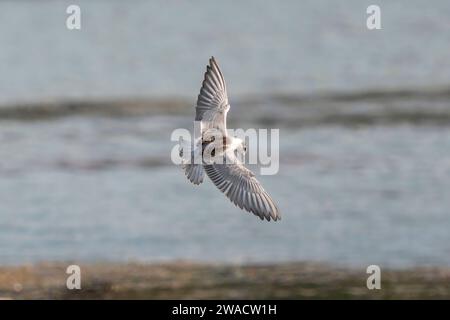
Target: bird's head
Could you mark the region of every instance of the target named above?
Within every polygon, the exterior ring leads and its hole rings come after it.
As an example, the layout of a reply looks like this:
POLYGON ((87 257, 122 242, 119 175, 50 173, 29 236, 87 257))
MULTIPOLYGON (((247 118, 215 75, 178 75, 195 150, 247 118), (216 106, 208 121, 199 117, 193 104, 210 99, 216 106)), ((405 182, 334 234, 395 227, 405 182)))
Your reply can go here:
POLYGON ((244 154, 247 152, 247 146, 244 140, 243 140, 239 138, 234 138, 234 139, 236 143, 236 150, 238 153, 243 155, 244 154))

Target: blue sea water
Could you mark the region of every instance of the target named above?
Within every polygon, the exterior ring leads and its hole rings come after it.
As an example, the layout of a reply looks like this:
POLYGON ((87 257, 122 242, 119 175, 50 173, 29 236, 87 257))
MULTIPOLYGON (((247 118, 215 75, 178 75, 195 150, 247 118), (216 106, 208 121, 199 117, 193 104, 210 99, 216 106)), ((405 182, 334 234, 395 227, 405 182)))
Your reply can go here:
POLYGON ((115 117, 86 115, 30 121, 0 119, 0 265, 55 260, 90 261, 155 261, 181 259, 236 262, 309 260, 356 266, 374 264, 386 266, 450 265, 450 136, 448 96, 400 97, 401 101, 385 99, 382 93, 374 100, 327 102, 344 110, 340 115, 315 100, 316 109, 296 109, 296 104, 309 105, 300 97, 331 92, 356 92, 447 88, 450 81, 450 5, 448 1, 376 1, 381 8, 382 30, 368 31, 366 25, 368 1, 218 1, 77 1, 82 11, 82 30, 70 31, 65 28, 66 7, 74 1, 1 1, 0 6, 0 108, 13 108, 24 101, 38 107, 50 102, 161 98, 169 102, 182 96, 192 110, 208 57, 215 54, 224 72, 232 105, 230 116, 242 127, 271 127, 271 119, 280 131, 280 171, 278 175, 258 177, 282 209, 283 220, 269 224, 233 206, 209 181, 195 188, 168 159, 173 145, 169 138, 173 129, 192 124, 186 113, 115 117), (390 109, 397 107, 394 121, 352 126, 341 119, 347 114, 389 116, 390 109), (252 108, 240 122, 236 102, 253 100, 261 102, 261 109, 252 108), (278 106, 269 97, 280 93, 301 98, 294 105, 278 106), (326 114, 319 123, 304 122, 312 116, 326 114), (430 116, 431 123, 417 123, 423 114, 430 116), (252 115, 270 120, 265 122, 252 121, 252 115))

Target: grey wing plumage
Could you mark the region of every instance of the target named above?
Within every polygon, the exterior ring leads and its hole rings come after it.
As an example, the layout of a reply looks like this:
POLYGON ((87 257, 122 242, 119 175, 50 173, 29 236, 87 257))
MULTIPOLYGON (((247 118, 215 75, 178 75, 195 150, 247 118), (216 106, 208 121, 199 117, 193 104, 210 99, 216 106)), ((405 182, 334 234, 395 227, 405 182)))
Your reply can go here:
POLYGON ((272 199, 259 182, 251 171, 246 168, 240 163, 232 164, 216 164, 204 165, 205 172, 215 185, 237 206, 260 217, 262 219, 266 218, 269 222, 271 218, 276 221, 282 218, 278 208, 272 199))
POLYGON ((226 116, 229 109, 229 106, 225 81, 222 73, 214 57, 212 57, 209 61, 200 92, 198 96, 196 110, 196 121, 202 121, 202 126, 204 129, 215 128, 220 130, 225 137, 226 133, 226 116))
POLYGON ((182 166, 185 171, 185 174, 189 181, 196 185, 198 185, 202 183, 204 174, 202 173, 204 172, 203 167, 201 164, 186 164, 182 166))

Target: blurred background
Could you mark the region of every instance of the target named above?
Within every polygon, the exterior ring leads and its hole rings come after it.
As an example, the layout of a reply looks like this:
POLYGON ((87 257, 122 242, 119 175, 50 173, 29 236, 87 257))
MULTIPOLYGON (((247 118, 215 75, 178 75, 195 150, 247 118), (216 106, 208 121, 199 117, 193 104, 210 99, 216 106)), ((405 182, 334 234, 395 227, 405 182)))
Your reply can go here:
POLYGON ((173 1, 0 1, 0 265, 7 266, 63 261, 82 263, 119 262, 163 262, 186 260, 204 263, 261 264, 297 261, 320 263, 362 271, 371 263, 386 268, 450 267, 450 3, 446 1, 375 1, 381 8, 381 30, 366 29, 367 8, 374 1, 173 1), (280 174, 258 177, 282 210, 283 220, 269 224, 233 206, 209 181, 195 188, 170 160, 172 129, 192 127, 196 100, 208 59, 214 54, 226 78, 231 106, 229 128, 280 128, 280 174), (81 30, 66 29, 66 8, 72 3, 81 7, 81 30))

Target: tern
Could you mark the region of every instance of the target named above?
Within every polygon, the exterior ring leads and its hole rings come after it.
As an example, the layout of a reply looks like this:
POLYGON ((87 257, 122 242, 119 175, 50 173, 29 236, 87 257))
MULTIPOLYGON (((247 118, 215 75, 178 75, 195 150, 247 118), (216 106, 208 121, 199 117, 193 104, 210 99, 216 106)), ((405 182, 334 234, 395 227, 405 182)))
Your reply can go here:
POLYGON ((241 155, 247 151, 244 141, 227 133, 226 119, 230 106, 228 101, 226 85, 223 75, 215 58, 211 57, 205 73, 200 92, 197 99, 195 120, 201 123, 201 137, 194 145, 192 149, 180 146, 180 157, 185 153, 191 155, 191 161, 183 163, 183 168, 189 181, 196 185, 202 184, 205 173, 219 190, 223 192, 230 201, 240 208, 252 213, 262 220, 281 220, 280 212, 276 204, 255 177, 255 174, 245 167, 242 162, 236 154, 241 155), (224 161, 205 161, 205 150, 211 150, 211 155, 224 161), (199 163, 193 162, 196 153, 201 154, 203 160, 199 163), (222 139, 215 139, 214 133, 219 133, 222 139))

